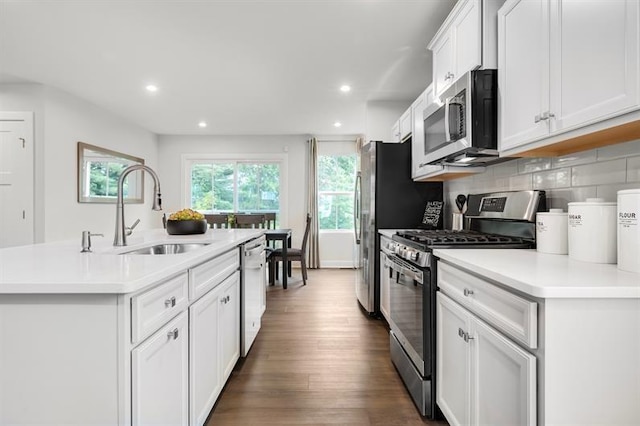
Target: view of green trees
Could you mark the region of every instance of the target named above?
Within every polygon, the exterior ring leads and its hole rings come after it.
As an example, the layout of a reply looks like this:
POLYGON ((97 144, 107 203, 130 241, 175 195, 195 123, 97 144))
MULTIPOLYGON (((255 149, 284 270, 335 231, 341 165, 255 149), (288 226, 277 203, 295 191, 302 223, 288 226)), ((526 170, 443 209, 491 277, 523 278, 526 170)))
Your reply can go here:
POLYGON ((352 155, 328 156, 318 155, 319 229, 353 229, 353 209, 354 185, 356 173, 356 154, 352 155))
POLYGON ((268 212, 279 212, 280 166, 276 163, 245 163, 239 162, 217 163, 209 163, 193 164, 191 171, 191 208, 203 212, 237 211, 268 212), (234 187, 237 187, 237 194, 234 193, 234 187))
MULTIPOLYGON (((103 197, 108 196, 113 197, 117 197, 117 184, 120 175, 127 165, 126 164, 111 162, 100 162, 92 161, 89 164, 90 177, 89 175, 89 196, 94 197, 103 197)), ((126 178, 123 187, 123 196, 126 198, 128 194, 128 183, 126 178)))

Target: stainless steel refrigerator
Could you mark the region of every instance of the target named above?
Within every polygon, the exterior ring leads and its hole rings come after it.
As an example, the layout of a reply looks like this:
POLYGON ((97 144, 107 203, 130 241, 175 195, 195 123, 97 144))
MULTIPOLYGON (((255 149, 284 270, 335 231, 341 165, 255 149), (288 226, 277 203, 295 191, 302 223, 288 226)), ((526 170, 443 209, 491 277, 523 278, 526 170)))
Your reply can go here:
MULTIPOLYGON (((443 201, 443 187, 441 182, 414 182, 411 177, 411 142, 399 143, 386 143, 378 141, 373 141, 363 147, 360 162, 360 170, 356 179, 355 190, 355 237, 359 255, 357 260, 356 295, 363 308, 371 315, 379 315, 380 301, 379 270, 379 229, 398 229, 435 228, 421 224, 428 201, 443 201)), ((442 226, 442 218, 438 227, 442 226)))

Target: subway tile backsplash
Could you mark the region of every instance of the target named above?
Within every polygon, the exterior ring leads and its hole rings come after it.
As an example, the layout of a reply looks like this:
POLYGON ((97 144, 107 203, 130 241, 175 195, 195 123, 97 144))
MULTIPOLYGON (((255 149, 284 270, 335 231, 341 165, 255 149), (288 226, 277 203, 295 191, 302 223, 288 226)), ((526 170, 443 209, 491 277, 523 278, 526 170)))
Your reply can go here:
POLYGON ((521 158, 487 167, 484 173, 444 182, 445 199, 447 203, 445 209, 445 226, 450 226, 450 217, 452 212, 457 210, 454 201, 457 194, 482 193, 489 192, 539 189, 547 191, 547 207, 552 208, 561 208, 566 211, 568 203, 596 197, 603 198, 607 201, 616 201, 618 190, 640 188, 640 140, 629 142, 581 152, 560 157, 544 158, 521 158))

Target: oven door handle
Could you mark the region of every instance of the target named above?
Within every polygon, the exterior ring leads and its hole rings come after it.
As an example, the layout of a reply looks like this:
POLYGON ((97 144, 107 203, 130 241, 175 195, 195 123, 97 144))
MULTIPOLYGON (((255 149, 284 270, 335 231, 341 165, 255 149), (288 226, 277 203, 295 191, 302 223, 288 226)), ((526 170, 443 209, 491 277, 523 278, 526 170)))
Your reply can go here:
POLYGON ((387 263, 390 268, 399 274, 404 275, 412 279, 421 284, 423 284, 423 275, 422 271, 403 261, 402 262, 395 258, 387 255, 387 263))

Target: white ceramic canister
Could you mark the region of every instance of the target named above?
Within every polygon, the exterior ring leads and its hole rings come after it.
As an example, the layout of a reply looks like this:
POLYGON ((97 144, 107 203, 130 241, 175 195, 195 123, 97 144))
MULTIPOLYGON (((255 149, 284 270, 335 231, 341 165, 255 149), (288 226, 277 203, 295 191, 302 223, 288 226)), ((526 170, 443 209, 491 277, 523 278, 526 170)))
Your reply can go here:
POLYGON ((617 196, 618 203, 617 230, 617 236, 618 268, 621 270, 640 273, 640 189, 631 189, 618 191, 617 196))
POLYGON ((542 253, 559 254, 567 255, 568 251, 568 214, 561 209, 550 209, 549 212, 539 212, 536 216, 536 243, 537 251, 542 253))
POLYGON ((568 204, 568 254, 571 259, 595 263, 617 263, 617 202, 605 202, 600 198, 587 198, 586 202, 573 202, 568 204))

